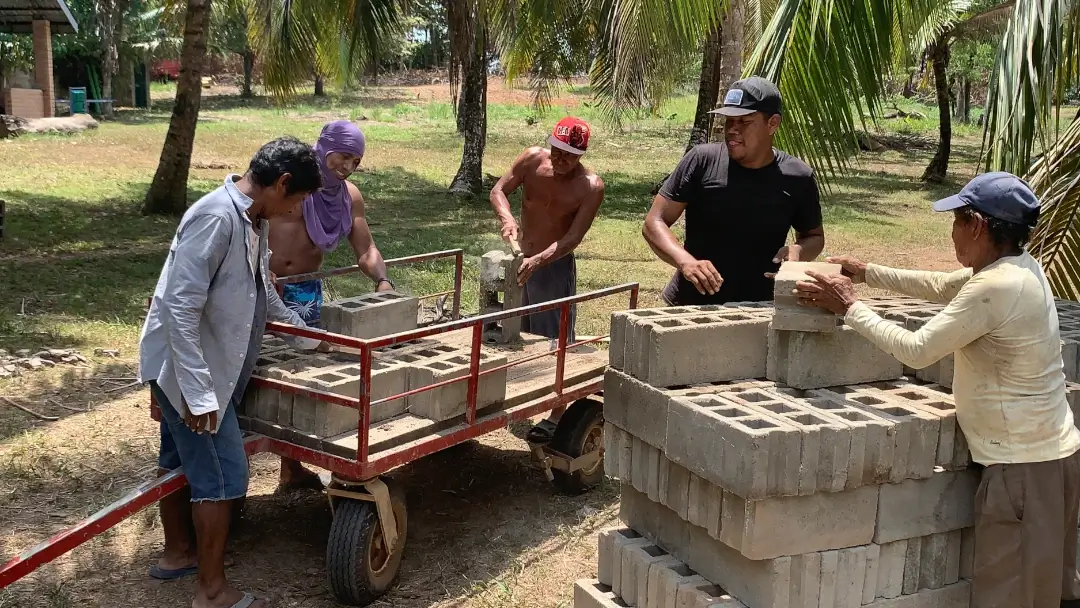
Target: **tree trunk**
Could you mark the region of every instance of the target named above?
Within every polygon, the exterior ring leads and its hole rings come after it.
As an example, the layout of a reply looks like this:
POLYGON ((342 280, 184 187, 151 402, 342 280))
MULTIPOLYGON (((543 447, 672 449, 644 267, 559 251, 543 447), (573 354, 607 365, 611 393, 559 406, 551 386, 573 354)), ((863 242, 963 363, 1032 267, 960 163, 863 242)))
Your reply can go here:
MULTIPOLYGON (((123 17, 128 7, 130 0, 100 0, 97 4, 96 16, 102 51, 101 89, 102 99, 109 100, 113 98, 112 83, 113 77, 118 68, 118 43, 122 36, 123 22, 123 17)), ((113 104, 107 102, 99 105, 103 117, 112 118, 114 114, 113 104)))
POLYGON ((478 38, 474 46, 474 55, 465 67, 459 101, 457 122, 459 131, 464 137, 463 153, 460 167, 450 186, 451 194, 480 195, 483 188, 482 173, 482 162, 486 143, 487 59, 485 38, 487 29, 481 25, 476 28, 478 38))
POLYGON ((187 183, 201 97, 201 79, 205 63, 211 6, 211 0, 187 0, 180 73, 177 84, 174 107, 157 170, 144 202, 142 214, 183 214, 187 207, 187 183))
POLYGON ((745 18, 744 11, 744 0, 729 0, 729 7, 721 22, 721 69, 719 79, 719 84, 724 90, 741 77, 743 68, 743 47, 745 18))
POLYGON ((970 124, 971 94, 971 81, 967 76, 963 76, 960 80, 958 89, 957 104, 957 120, 965 124, 970 124))
POLYGON ((314 97, 325 97, 326 95, 324 87, 324 79, 322 75, 316 74, 315 78, 314 87, 314 97))
POLYGON ((242 93, 242 97, 249 98, 253 96, 252 85, 253 74, 255 58, 254 50, 248 49, 242 54, 244 77, 242 93))
POLYGON ((115 106, 120 107, 135 107, 134 79, 134 66, 131 57, 125 54, 119 56, 117 72, 112 84, 114 98, 116 101, 115 106))
POLYGON ((698 95, 694 122, 686 149, 687 151, 696 145, 707 142, 709 138, 710 115, 708 114, 716 105, 718 99, 722 68, 721 62, 722 38, 722 26, 718 26, 707 39, 703 45, 698 95))
POLYGON ((951 148, 951 119, 949 89, 947 77, 947 70, 949 59, 949 50, 947 38, 943 34, 932 47, 929 52, 934 76, 939 113, 939 141, 937 151, 922 176, 922 180, 937 183, 944 180, 947 173, 951 148))

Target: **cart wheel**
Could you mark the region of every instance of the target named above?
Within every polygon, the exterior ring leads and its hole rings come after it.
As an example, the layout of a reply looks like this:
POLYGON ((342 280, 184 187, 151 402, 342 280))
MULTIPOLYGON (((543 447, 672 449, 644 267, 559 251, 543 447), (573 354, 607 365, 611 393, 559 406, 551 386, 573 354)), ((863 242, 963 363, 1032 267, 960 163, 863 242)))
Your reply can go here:
MULTIPOLYGON (((559 421, 553 437, 548 447, 565 455, 575 458, 602 449, 603 445, 603 414, 601 402, 589 399, 580 399, 570 406, 559 421)), ((603 459, 601 458, 592 466, 569 474, 558 470, 552 470, 555 485, 560 491, 570 494, 579 494, 599 484, 604 477, 603 459)))
POLYGON ((346 605, 363 606, 370 604, 389 590, 397 579, 404 550, 407 527, 407 513, 404 492, 388 479, 383 479, 387 485, 397 525, 398 537, 397 545, 392 552, 387 551, 375 503, 367 501, 346 499, 335 501, 334 517, 329 536, 326 557, 331 589, 338 601, 346 605))

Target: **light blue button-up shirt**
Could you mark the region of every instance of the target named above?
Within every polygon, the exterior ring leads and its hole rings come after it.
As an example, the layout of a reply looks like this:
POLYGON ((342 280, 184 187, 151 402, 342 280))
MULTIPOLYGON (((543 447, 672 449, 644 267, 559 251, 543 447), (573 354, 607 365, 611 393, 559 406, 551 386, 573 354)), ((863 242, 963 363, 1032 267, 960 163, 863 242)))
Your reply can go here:
MULTIPOLYGON (((142 382, 155 381, 182 417, 189 412, 196 415, 225 410, 234 394, 246 383, 258 351, 258 342, 267 319, 304 327, 302 319, 283 304, 270 282, 267 240, 269 225, 264 219, 258 222, 258 262, 261 275, 257 281, 249 250, 251 221, 245 212, 253 202, 234 185, 239 176, 229 174, 224 184, 195 203, 181 219, 158 282, 140 340, 140 378, 142 382)), ((317 340, 298 339, 302 348, 315 348, 317 340)))

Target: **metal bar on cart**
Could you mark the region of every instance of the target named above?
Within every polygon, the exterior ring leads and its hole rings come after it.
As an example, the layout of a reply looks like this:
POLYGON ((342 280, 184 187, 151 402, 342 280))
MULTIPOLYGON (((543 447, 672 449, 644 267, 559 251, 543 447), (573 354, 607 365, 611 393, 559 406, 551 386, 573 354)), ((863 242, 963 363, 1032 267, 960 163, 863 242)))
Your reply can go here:
MULTIPOLYGON (((181 467, 138 486, 121 498, 70 528, 21 553, 0 567, 0 589, 4 588, 45 564, 68 552, 118 524, 129 516, 185 487, 188 483, 181 467)), ((245 449, 249 455, 270 449, 263 436, 250 436, 245 441, 245 449)))
MULTIPOLYGON (((289 284, 360 272, 358 264, 344 267, 286 276, 277 278, 277 284, 289 284)), ((460 257, 464 254, 462 249, 455 249, 384 260, 385 265, 389 267, 431 261, 451 257, 460 257)))
POLYGON ((356 479, 368 479, 382 474, 403 465, 446 448, 505 427, 512 423, 520 421, 599 392, 603 386, 603 378, 598 378, 575 385, 564 391, 561 396, 553 394, 545 398, 510 408, 481 417, 475 422, 449 434, 438 434, 432 438, 416 443, 407 449, 393 451, 388 455, 369 462, 361 462, 305 447, 284 440, 267 438, 268 450, 272 453, 332 471, 341 476, 356 479))

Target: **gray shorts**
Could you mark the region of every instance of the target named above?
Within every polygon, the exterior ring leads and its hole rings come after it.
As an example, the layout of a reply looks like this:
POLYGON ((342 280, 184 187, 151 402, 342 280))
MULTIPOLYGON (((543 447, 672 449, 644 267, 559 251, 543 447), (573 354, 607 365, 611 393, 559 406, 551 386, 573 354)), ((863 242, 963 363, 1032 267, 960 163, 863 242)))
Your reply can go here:
MULTIPOLYGON (((523 292, 523 305, 537 304, 576 295, 576 264, 574 255, 571 253, 547 265, 537 269, 526 282, 523 292)), ((522 321, 522 331, 554 339, 559 338, 560 311, 556 309, 525 316, 522 321)), ((576 340, 575 326, 576 316, 576 305, 571 305, 569 313, 568 344, 576 340)))

